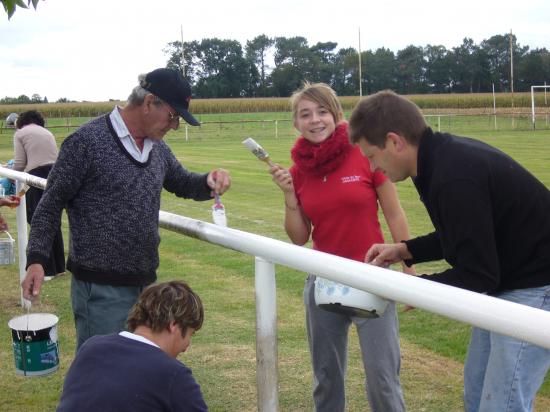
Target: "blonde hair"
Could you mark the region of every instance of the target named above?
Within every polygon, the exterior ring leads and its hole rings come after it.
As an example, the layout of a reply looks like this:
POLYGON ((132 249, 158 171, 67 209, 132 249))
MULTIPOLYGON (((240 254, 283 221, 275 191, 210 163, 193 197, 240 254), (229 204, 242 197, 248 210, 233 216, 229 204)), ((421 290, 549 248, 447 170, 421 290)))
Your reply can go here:
POLYGON ((324 83, 310 83, 306 81, 301 88, 295 91, 290 98, 290 102, 294 120, 296 120, 298 115, 297 111, 299 102, 304 99, 309 100, 328 110, 333 116, 335 123, 339 123, 344 119, 342 106, 334 90, 328 85, 324 83))

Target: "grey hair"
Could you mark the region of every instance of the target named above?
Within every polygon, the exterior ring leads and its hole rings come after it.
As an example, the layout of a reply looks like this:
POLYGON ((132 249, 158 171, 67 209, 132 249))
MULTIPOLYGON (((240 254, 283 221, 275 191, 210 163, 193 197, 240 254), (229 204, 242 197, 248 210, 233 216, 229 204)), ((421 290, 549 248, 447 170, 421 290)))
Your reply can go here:
MULTIPOLYGON (((133 89, 127 100, 127 104, 131 106, 138 106, 142 104, 144 100, 147 95, 152 93, 144 88, 145 80, 146 74, 140 74, 138 77, 139 84, 133 89)), ((159 105, 164 102, 158 97, 154 95, 155 99, 152 104, 159 105)))

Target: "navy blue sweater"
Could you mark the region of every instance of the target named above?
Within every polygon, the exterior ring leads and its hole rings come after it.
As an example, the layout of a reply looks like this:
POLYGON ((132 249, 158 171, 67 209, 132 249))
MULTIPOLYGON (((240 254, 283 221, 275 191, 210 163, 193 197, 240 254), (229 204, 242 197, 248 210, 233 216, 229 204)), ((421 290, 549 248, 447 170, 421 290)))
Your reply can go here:
POLYGON ((419 143, 417 176, 414 182, 435 228, 434 233, 405 242, 413 257, 412 264, 444 258, 452 267, 445 271, 424 277, 443 283, 479 292, 488 292, 544 286, 550 284, 550 191, 528 171, 510 157, 497 149, 479 141, 446 134, 434 133, 429 128, 419 143))
POLYGON ((206 183, 206 174, 192 173, 183 168, 164 141, 155 142, 146 163, 137 162, 125 149, 113 129, 108 116, 103 116, 93 120, 80 128, 63 142, 58 158, 49 176, 47 187, 33 217, 27 251, 27 264, 47 262, 56 227, 59 227, 62 211, 66 207, 70 226, 71 240, 67 267, 78 280, 120 286, 143 286, 155 281, 157 268, 159 264, 158 247, 160 240, 158 225, 161 192, 164 188, 180 197, 201 200, 210 199, 210 190, 206 183))
POLYGON ((172 358, 159 348, 115 334, 90 337, 82 346, 76 356, 65 378, 63 392, 56 412, 156 412, 198 412, 207 410, 200 388, 193 377, 190 369, 176 359, 172 358))

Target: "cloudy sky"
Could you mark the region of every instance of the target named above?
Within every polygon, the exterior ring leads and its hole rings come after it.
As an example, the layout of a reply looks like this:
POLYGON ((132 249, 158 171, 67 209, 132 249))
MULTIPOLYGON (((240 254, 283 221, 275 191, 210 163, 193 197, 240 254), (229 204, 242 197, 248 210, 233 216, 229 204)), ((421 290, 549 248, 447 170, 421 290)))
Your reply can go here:
POLYGON ((436 0, 327 1, 277 0, 268 2, 260 0, 205 0, 198 2, 179 0, 40 0, 37 11, 18 9, 10 21, 0 8, 0 97, 38 94, 52 102, 62 97, 75 100, 102 101, 110 99, 125 99, 137 81, 137 75, 166 65, 167 57, 162 51, 169 42, 181 39, 181 26, 185 42, 212 37, 237 40, 243 45, 258 35, 294 37, 303 35, 311 45, 321 41, 336 41, 339 47, 358 47, 358 33, 361 29, 361 50, 384 47, 397 51, 411 44, 416 46, 443 45, 448 48, 459 46, 465 36, 472 38, 476 44, 497 34, 514 33, 522 46, 550 49, 550 0, 527 0, 513 3, 491 0, 460 0, 451 2, 436 0))

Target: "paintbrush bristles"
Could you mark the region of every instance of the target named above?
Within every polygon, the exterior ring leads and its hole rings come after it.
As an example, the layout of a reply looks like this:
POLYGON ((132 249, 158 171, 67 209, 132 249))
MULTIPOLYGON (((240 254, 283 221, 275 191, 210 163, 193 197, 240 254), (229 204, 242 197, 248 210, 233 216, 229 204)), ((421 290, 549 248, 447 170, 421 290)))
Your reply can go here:
POLYGON ((272 163, 267 152, 252 138, 246 138, 242 143, 260 160, 264 161, 270 165, 272 165, 272 163))

